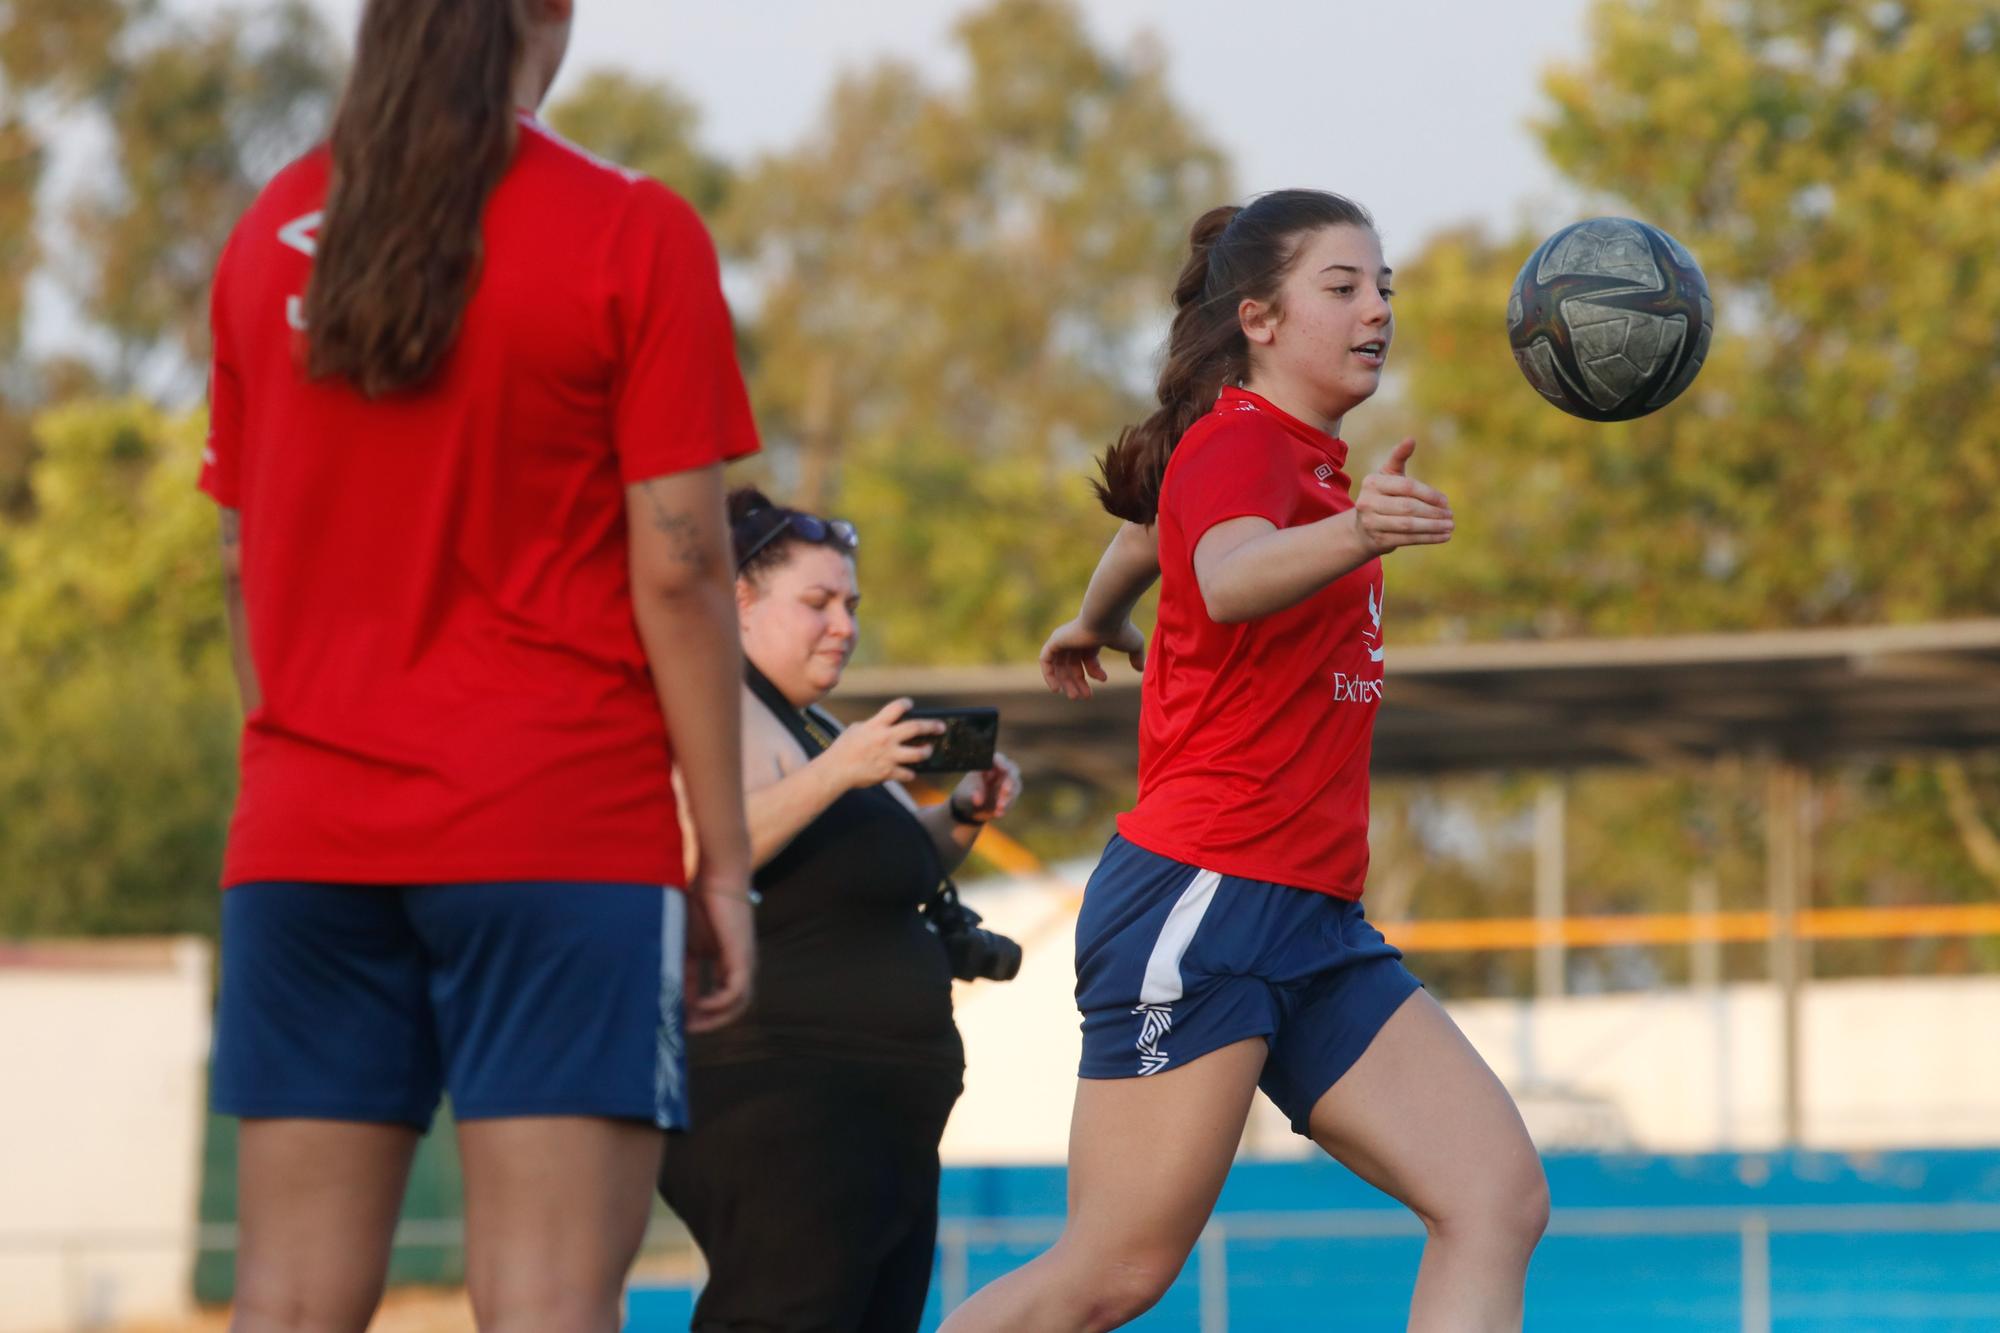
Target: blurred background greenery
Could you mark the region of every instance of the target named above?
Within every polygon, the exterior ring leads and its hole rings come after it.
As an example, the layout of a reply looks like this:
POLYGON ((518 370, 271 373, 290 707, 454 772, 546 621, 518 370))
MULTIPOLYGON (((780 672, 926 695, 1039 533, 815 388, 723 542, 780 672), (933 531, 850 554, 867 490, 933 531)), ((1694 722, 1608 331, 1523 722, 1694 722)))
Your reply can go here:
MULTIPOLYGON (((1385 401, 1366 410, 1362 458, 1407 431, 1464 521, 1456 541, 1392 571, 1391 637, 1404 643, 1906 622, 1993 615, 2000 586, 2000 360, 2000 14, 1981 0, 1596 0, 1580 57, 1545 71, 1537 137, 1549 160, 1597 211, 1638 215, 1675 233, 1702 261, 1719 311, 1712 358, 1673 409, 1624 426, 1579 423, 1547 407, 1517 375, 1501 327, 1507 285, 1539 237, 1488 222, 1425 237, 1395 255, 1400 336, 1385 401)), ((902 664, 1025 661, 1074 603, 1112 524, 1089 499, 1091 455, 1142 411, 1189 220, 1234 193, 1228 157, 1173 95, 1158 46, 1106 49, 1064 0, 991 0, 957 25, 965 77, 948 81, 896 60, 847 71, 799 141, 743 161, 704 147, 699 109, 673 86, 608 68, 574 83, 546 118, 585 147, 663 178, 705 212, 723 250, 767 454, 742 475, 861 527, 868 615, 862 661, 902 664)), ((274 168, 322 134, 341 73, 341 45, 302 0, 174 13, 146 0, 0 0, 0 935, 212 931, 235 732, 209 504, 195 492, 208 277, 233 220, 274 168), (35 353, 24 335, 28 282, 56 281, 87 326, 90 353, 35 353), (89 136, 99 180, 84 191, 44 190, 56 124, 89 136)), ((1985 900, 2000 886, 2000 756, 1893 758, 1822 774, 1813 900, 1828 905, 1985 900)), ((1570 911, 1680 910, 1697 871, 1715 871, 1724 908, 1761 903, 1760 785, 1746 766, 1700 779, 1657 773, 1582 774, 1571 791, 1570 911)), ((1502 775, 1378 789, 1376 912, 1429 918, 1527 912, 1533 784, 1502 775)), ((1817 951, 1819 974, 1991 971, 2000 941, 1863 941, 1817 951)), ((1020 835, 1045 856, 1090 852, 1128 791, 1047 793, 1020 835)), ((1460 992, 1527 993, 1530 959, 1508 954, 1426 962, 1460 992)), ((1676 959, 1583 953, 1572 962, 1579 990, 1651 983, 1675 975, 1676 959)), ((1762 950, 1743 949, 1730 975, 1762 975, 1762 950)), ((1450 170, 1445 148, 1411 170, 1450 170)))

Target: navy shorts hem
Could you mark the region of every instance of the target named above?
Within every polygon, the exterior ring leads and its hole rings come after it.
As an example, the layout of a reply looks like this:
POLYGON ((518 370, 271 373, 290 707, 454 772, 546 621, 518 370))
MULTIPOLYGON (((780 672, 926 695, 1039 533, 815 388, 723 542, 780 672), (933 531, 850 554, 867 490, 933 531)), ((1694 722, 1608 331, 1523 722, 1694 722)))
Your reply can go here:
POLYGON ((653 1106, 627 1103, 612 1105, 579 1096, 492 1104, 475 1103, 461 1106, 455 1102, 453 1108, 454 1118, 460 1122, 536 1117, 571 1117, 642 1122, 664 1130, 681 1126, 661 1123, 663 1118, 653 1106))
POLYGON ((1381 960, 1370 968, 1379 974, 1379 981, 1357 991, 1358 1000, 1343 1017, 1355 1036, 1316 1064, 1307 1064, 1313 1075, 1290 1093, 1279 1086, 1283 1071, 1269 1071, 1260 1086, 1287 1117, 1294 1133, 1311 1140, 1310 1115, 1320 1100, 1360 1061, 1391 1017, 1418 991, 1425 986, 1397 960, 1381 960))
POLYGON ((240 1119, 297 1119, 405 1126, 426 1134, 434 1122, 435 1110, 414 1111, 408 1108, 388 1108, 300 1101, 277 1101, 230 1097, 218 1094, 211 1097, 211 1106, 216 1113, 240 1119))
MULTIPOLYGON (((1271 1025, 1265 1025, 1259 1030, 1246 1030, 1232 1035, 1225 1031, 1212 1031, 1203 1033, 1200 1040, 1189 1044, 1187 1048, 1175 1052, 1171 1068, 1178 1069, 1237 1042, 1254 1038, 1264 1039, 1268 1047, 1276 1031, 1271 1025)), ((1148 1071, 1135 1068, 1129 1054, 1120 1051, 1115 1059, 1104 1053, 1093 1054, 1087 1051, 1079 1067, 1079 1078, 1106 1081, 1150 1076, 1148 1071)))

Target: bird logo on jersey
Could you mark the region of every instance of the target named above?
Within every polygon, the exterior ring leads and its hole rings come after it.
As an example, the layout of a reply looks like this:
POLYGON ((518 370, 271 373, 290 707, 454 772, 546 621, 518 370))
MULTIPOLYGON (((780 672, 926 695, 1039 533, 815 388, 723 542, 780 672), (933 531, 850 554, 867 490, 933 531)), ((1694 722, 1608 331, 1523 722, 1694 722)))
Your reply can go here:
POLYGON ((1373 585, 1368 588, 1368 608, 1371 626, 1362 628, 1363 643, 1368 646, 1371 662, 1381 663, 1384 659, 1385 653, 1382 640, 1382 601, 1373 585))

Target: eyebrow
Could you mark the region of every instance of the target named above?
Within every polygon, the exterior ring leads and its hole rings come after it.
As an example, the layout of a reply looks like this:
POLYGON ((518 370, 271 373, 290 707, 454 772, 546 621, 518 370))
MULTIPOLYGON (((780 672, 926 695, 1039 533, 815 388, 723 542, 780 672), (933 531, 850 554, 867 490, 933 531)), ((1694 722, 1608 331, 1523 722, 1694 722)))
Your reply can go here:
MULTIPOLYGON (((1356 266, 1340 263, 1326 265, 1320 272, 1324 273, 1336 269, 1344 270, 1359 275, 1361 270, 1356 266)), ((1378 272, 1378 276, 1389 276, 1394 272, 1389 266, 1383 266, 1378 272)))

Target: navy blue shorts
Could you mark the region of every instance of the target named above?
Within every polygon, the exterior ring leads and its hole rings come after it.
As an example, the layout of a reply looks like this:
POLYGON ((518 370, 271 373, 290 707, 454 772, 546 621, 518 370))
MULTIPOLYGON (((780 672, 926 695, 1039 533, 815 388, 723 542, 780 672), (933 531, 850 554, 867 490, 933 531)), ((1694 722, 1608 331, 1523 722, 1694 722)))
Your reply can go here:
POLYGON ((1357 1060, 1386 1021, 1421 984, 1405 969, 1398 951, 1365 918, 1359 903, 1289 886, 1217 874, 1157 855, 1114 835, 1088 884, 1076 931, 1077 1002, 1083 1018, 1082 1078, 1122 1078, 1159 1073, 1246 1038, 1265 1037, 1270 1048, 1259 1085, 1303 1135, 1313 1106, 1357 1060))
POLYGON ((687 1124, 681 986, 687 908, 680 892, 657 885, 560 883, 400 886, 261 883, 234 886, 223 893, 221 983, 211 1093, 216 1110, 237 1116, 329 1119, 429 1126, 442 1091, 448 1090, 457 1119, 573 1115, 639 1120, 674 1129, 687 1124))

